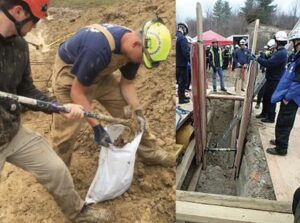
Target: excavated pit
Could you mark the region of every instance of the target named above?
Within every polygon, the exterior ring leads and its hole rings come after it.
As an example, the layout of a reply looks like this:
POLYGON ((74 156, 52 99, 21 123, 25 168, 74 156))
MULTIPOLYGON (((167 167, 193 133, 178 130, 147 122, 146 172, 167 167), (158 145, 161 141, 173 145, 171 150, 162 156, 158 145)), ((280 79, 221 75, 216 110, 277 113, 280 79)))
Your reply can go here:
MULTIPOLYGON (((244 154, 238 180, 234 180, 234 170, 233 166, 235 153, 234 151, 210 151, 206 153, 207 165, 206 169, 201 171, 201 173, 196 190, 197 191, 207 193, 240 196, 259 198, 275 200, 275 196, 267 164, 261 142, 258 130, 258 124, 254 117, 250 122, 247 133, 244 154)), ((213 100, 210 105, 210 108, 213 112, 212 118, 208 128, 208 135, 211 135, 210 140, 208 143, 208 148, 216 148, 217 140, 223 133, 226 127, 233 117, 234 105, 234 101, 224 100, 213 100)), ((231 140, 231 134, 230 134, 223 148, 230 148, 231 140)))

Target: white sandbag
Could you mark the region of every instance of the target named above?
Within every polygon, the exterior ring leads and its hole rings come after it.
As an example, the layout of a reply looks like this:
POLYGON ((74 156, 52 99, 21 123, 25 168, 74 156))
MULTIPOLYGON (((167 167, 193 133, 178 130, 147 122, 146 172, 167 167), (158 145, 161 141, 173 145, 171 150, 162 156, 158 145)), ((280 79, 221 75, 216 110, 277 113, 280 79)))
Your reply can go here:
MULTIPOLYGON (((136 152, 140 143, 143 133, 139 133, 133 140, 132 142, 128 143, 122 148, 118 148, 112 144, 107 148, 103 146, 100 153, 98 167, 96 175, 89 189, 86 199, 87 204, 95 203, 107 200, 113 199, 121 195, 128 190, 131 185, 133 177, 136 152)), ((122 125, 116 124, 118 125, 112 125, 108 127, 107 131, 113 142, 122 133, 125 127, 122 125)))

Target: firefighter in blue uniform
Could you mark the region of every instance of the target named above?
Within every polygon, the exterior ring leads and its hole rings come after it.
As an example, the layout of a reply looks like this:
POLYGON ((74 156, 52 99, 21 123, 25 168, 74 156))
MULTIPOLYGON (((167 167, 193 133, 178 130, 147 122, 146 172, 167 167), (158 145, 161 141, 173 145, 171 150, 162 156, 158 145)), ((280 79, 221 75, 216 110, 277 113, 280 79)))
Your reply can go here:
POLYGON ((185 92, 188 81, 188 64, 190 61, 190 50, 186 36, 188 33, 188 27, 186 23, 180 23, 179 22, 178 27, 176 34, 176 78, 178 86, 178 90, 179 104, 189 103, 189 97, 185 97, 185 92))
POLYGON ((276 111, 276 103, 271 103, 271 98, 285 70, 285 67, 287 63, 288 54, 286 49, 284 47, 287 43, 287 35, 285 31, 280 31, 276 33, 274 38, 276 43, 276 52, 273 53, 270 59, 265 59, 262 57, 257 58, 257 62, 266 68, 266 78, 265 91, 263 101, 263 105, 264 109, 261 114, 256 117, 261 119, 262 122, 269 123, 274 123, 276 114, 275 109, 276 111))
POLYGON ((293 127, 298 108, 300 105, 300 26, 292 31, 289 36, 289 41, 292 41, 294 48, 295 53, 291 60, 291 62, 285 71, 283 76, 278 85, 272 97, 272 103, 276 103, 281 101, 280 109, 277 120, 275 130, 275 135, 276 139, 269 142, 276 146, 273 148, 268 148, 267 151, 269 154, 278 155, 286 155, 287 153, 290 133, 293 127))

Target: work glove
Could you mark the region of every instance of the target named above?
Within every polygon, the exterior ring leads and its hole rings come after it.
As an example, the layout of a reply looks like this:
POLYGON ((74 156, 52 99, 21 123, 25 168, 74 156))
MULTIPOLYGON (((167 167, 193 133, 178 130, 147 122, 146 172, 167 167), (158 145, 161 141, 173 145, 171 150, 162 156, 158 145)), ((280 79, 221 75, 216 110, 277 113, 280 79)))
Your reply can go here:
POLYGON ((100 125, 97 125, 93 127, 94 134, 94 138, 97 145, 102 145, 100 146, 108 147, 112 142, 110 138, 110 137, 105 129, 100 125))
POLYGON ((250 54, 249 57, 250 60, 252 60, 256 61, 257 59, 255 54, 250 54))

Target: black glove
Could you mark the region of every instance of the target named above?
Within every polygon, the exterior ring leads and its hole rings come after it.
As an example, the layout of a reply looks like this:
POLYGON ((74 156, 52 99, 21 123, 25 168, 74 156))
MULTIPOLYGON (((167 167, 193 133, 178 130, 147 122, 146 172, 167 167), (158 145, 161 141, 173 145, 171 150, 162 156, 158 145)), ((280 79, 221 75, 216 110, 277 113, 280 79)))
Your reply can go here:
POLYGON ((255 54, 251 54, 250 56, 249 54, 249 59, 252 60, 256 61, 257 59, 255 54))
POLYGON ((102 145, 100 146, 108 147, 112 142, 110 138, 110 137, 106 131, 101 125, 98 125, 93 127, 94 134, 94 138, 97 145, 102 145))

